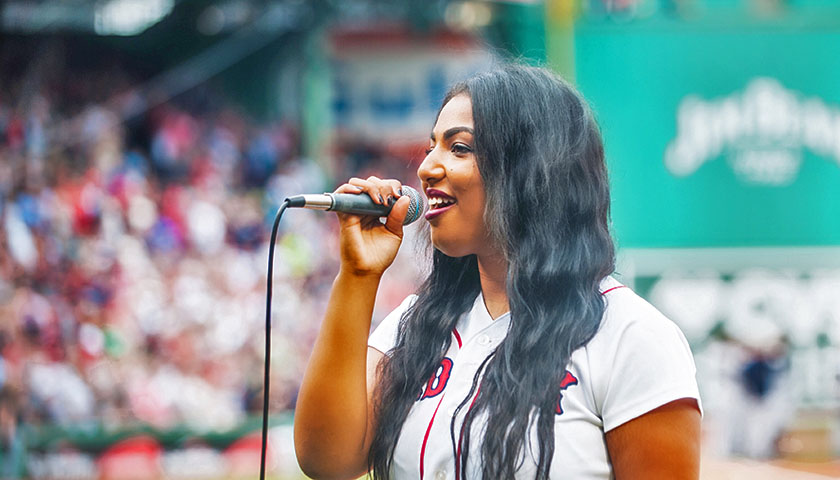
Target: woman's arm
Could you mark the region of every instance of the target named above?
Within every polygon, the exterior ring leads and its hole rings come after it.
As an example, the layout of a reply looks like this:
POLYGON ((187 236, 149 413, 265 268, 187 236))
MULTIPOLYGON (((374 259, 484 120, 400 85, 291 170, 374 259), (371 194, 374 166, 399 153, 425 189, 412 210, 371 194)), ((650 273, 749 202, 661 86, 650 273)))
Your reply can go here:
POLYGON ((695 399, 683 398, 666 404, 619 426, 606 433, 606 442, 616 480, 633 480, 637 479, 654 480, 695 480, 699 478, 700 447, 700 413, 695 399))
MULTIPOLYGON (((341 232, 341 269, 334 283, 324 319, 306 370, 297 400, 294 426, 295 446, 299 464, 307 475, 314 478, 356 478, 366 472, 368 452, 375 422, 372 413, 372 391, 376 381, 374 372, 382 354, 366 345, 377 290, 382 273, 392 262, 402 238, 402 221, 408 208, 408 199, 401 199, 396 203, 384 226, 378 219, 340 214, 341 232)), ((364 191, 376 198, 381 192, 385 198, 399 187, 399 182, 388 182, 377 179, 351 179, 350 183, 339 188, 338 193, 358 193, 364 191), (353 191, 353 184, 361 188, 353 191)))
POLYGON ((375 386, 375 378, 368 382, 369 373, 375 375, 375 367, 381 355, 368 355, 367 339, 379 277, 368 278, 339 273, 334 284, 326 315, 305 373, 297 401, 294 424, 296 449, 299 463, 306 474, 314 478, 355 478, 365 473, 369 444, 367 432, 369 426, 373 426, 371 411, 371 392, 367 385, 375 386))

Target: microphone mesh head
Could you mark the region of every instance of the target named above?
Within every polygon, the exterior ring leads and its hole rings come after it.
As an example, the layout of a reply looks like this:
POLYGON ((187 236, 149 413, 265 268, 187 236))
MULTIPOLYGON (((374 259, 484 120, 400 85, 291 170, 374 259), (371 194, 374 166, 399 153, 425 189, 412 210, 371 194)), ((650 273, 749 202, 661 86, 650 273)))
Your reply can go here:
POLYGON ((407 214, 403 223, 405 226, 419 219, 426 211, 426 205, 422 196, 417 190, 409 186, 403 185, 401 188, 403 195, 409 197, 410 203, 407 214))

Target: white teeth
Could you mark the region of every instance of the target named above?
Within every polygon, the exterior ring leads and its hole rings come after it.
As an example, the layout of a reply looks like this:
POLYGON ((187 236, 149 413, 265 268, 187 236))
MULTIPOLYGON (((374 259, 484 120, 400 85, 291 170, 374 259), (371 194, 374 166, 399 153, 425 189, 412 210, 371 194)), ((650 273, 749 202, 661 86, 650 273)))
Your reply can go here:
POLYGON ((438 197, 431 197, 428 202, 431 209, 435 209, 440 208, 451 205, 454 201, 449 200, 438 197))

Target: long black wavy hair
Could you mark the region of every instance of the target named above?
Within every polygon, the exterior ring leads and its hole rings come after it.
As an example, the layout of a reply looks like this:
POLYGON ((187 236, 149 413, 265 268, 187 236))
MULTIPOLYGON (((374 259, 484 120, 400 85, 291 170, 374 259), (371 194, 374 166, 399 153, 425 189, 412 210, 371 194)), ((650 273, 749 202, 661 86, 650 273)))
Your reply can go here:
MULTIPOLYGON (((463 401, 458 411, 467 411, 462 435, 452 430, 453 451, 457 437, 462 439, 460 456, 452 452, 465 479, 472 426, 486 425, 481 432, 480 461, 483 479, 511 478, 525 460, 531 424, 537 428, 537 479, 548 479, 554 448, 555 412, 563 378, 573 351, 586 344, 598 330, 605 307, 599 288, 600 281, 614 270, 614 248, 608 225, 610 199, 603 146, 598 126, 584 99, 568 83, 545 69, 513 65, 475 76, 451 88, 442 105, 458 94, 471 97, 475 129, 474 150, 486 192, 485 223, 508 264, 506 287, 510 310, 510 326, 506 337, 475 375, 472 392, 463 401), (463 408, 477 390, 473 408, 463 408), (482 416, 488 421, 475 423, 482 416)), ((452 331, 461 315, 471 307, 480 289, 476 256, 450 257, 434 249, 431 272, 418 292, 418 299, 400 320, 397 344, 379 365, 381 380, 375 394, 377 425, 368 459, 373 479, 390 479, 391 463, 402 426, 422 387, 439 366, 451 343, 452 331)))

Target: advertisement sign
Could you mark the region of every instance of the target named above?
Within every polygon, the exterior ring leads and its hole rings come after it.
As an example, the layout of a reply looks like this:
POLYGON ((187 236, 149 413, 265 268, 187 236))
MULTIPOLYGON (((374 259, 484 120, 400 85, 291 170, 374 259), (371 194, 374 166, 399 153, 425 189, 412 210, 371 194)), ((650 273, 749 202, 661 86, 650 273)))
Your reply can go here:
POLYGON ((441 33, 431 39, 424 37, 416 38, 406 31, 384 29, 380 31, 334 32, 331 38, 331 64, 333 79, 332 115, 337 129, 343 133, 377 141, 407 141, 425 144, 444 95, 452 84, 488 67, 494 60, 492 54, 471 36, 452 33, 441 33))
POLYGON ((751 247, 762 246, 840 246, 840 55, 840 28, 804 31, 782 26, 724 26, 699 23, 611 24, 585 21, 575 27, 576 83, 591 103, 602 128, 611 174, 613 199, 612 212, 616 237, 621 248, 751 247))

